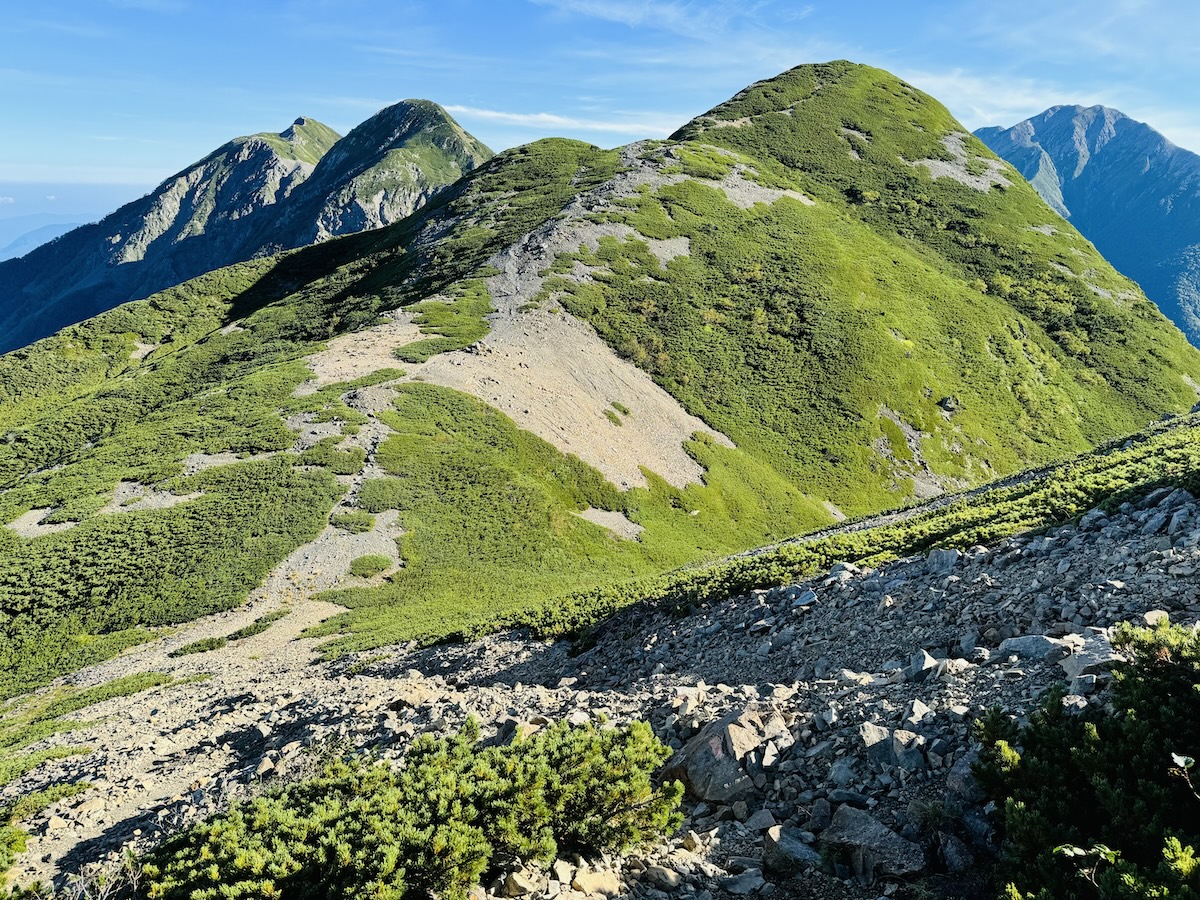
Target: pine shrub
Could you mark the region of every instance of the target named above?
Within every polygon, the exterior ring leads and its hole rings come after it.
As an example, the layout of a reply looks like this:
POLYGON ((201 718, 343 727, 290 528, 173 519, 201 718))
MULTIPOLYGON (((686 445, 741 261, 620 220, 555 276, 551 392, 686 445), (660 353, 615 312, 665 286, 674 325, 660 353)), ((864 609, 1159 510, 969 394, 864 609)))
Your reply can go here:
POLYGON ((400 769, 370 760, 350 759, 332 762, 320 777, 280 788, 188 830, 153 852, 146 867, 150 896, 167 900, 232 900, 273 897, 301 900, 372 897, 381 900, 407 900, 434 894, 446 900, 463 897, 486 874, 523 860, 549 862, 560 854, 622 850, 648 842, 679 823, 680 784, 653 787, 651 775, 670 753, 643 722, 619 730, 557 725, 506 746, 479 747, 479 726, 472 720, 454 738, 419 737, 400 769))
POLYGON ((1200 844, 1200 780, 1193 779, 1193 757, 1200 748, 1200 630, 1162 624, 1154 628, 1119 627, 1113 641, 1130 659, 1115 669, 1111 711, 1093 709, 1080 716, 1064 712, 1061 691, 1051 692, 1041 710, 1021 729, 996 713, 977 723, 984 749, 976 773, 983 787, 1003 806, 1004 860, 1008 900, 1132 900, 1137 897, 1200 900, 1200 869, 1195 850, 1200 844))

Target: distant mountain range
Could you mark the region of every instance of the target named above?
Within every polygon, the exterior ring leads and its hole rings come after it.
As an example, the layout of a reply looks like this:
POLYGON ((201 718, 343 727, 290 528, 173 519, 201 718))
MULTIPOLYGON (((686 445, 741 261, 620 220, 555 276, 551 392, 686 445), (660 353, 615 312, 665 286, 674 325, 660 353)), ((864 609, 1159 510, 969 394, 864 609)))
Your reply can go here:
POLYGON ((154 191, 93 224, 77 228, 21 257, 0 263, 0 353, 17 348, 126 301, 141 298, 211 270, 245 260, 322 241, 330 237, 375 228, 399 220, 492 155, 489 149, 463 130, 438 104, 422 100, 406 100, 384 109, 343 137, 314 119, 301 117, 284 131, 237 138, 162 183, 154 191))
POLYGON ((1030 181, 1047 203, 1089 238, 1115 267, 1137 281, 1148 296, 1196 343, 1200 345, 1200 156, 1177 146, 1149 126, 1108 107, 1057 106, 1009 128, 982 128, 974 133, 996 153, 1011 163, 1030 181))
POLYGON ((40 246, 80 226, 82 222, 46 224, 22 233, 12 240, 0 247, 0 261, 17 258, 26 254, 40 246))

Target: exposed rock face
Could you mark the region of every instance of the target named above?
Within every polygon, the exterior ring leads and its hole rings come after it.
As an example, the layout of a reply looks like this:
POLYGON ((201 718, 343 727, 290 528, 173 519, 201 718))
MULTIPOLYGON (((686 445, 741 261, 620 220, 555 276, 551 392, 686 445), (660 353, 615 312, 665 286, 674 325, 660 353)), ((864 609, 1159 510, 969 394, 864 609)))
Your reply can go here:
POLYGON ((460 128, 444 110, 429 101, 408 100, 386 108, 343 137, 313 119, 302 117, 281 133, 237 138, 170 178, 145 197, 124 206, 100 222, 78 228, 24 256, 0 264, 0 352, 11 350, 124 302, 146 296, 216 268, 341 235, 384 226, 405 217, 447 185, 491 157, 491 151, 460 128))
POLYGON ((1022 173, 1052 208, 1078 228, 1118 269, 1138 282, 1145 292, 1195 343, 1200 340, 1200 155, 1176 146, 1149 126, 1108 107, 1057 106, 1010 128, 982 128, 975 134, 1022 173))

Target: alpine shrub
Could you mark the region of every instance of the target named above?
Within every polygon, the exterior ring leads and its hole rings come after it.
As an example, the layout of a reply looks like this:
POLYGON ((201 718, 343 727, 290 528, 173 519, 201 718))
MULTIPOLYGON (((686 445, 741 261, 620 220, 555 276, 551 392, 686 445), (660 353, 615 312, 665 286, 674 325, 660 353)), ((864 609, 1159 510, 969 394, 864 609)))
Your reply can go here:
POLYGON ((650 776, 669 754, 644 722, 610 730, 561 724, 504 747, 480 748, 478 724, 473 720, 450 739, 419 738, 399 770, 373 760, 351 759, 332 762, 320 777, 286 786, 191 828, 155 850, 145 869, 151 897, 166 900, 228 900, 271 897, 303 899, 372 897, 381 900, 405 900, 434 894, 446 900, 460 898, 486 874, 519 860, 549 862, 561 853, 595 853, 640 845, 678 825, 679 783, 654 788, 650 776))
POLYGON ((1195 858, 1200 842, 1200 783, 1193 780, 1194 755, 1200 747, 1200 629, 1161 624, 1153 628, 1118 627, 1113 642, 1129 659, 1115 668, 1111 712, 1093 709, 1080 716, 1064 712, 1061 691, 1051 693, 1040 711, 1021 729, 995 714, 976 724, 984 747, 976 773, 982 786, 1003 806, 1004 869, 1009 900, 1072 900, 1154 898, 1200 900, 1200 862, 1195 858))

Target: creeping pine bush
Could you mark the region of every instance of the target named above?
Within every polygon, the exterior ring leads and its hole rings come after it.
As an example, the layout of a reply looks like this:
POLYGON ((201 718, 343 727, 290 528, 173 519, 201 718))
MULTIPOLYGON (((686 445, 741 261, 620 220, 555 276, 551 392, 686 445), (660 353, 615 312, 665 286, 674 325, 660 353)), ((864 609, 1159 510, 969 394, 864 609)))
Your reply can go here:
POLYGON ((1093 710, 1081 716, 1065 714, 1059 691, 1022 728, 995 710, 977 724, 984 749, 976 773, 984 789, 1004 805, 1004 870, 1008 900, 1131 900, 1137 898, 1200 900, 1200 793, 1193 760, 1200 750, 1200 630, 1162 624, 1151 629, 1120 626, 1113 641, 1130 660, 1115 669, 1112 702, 1115 713, 1093 710))
POLYGON ((164 844, 152 854, 145 869, 151 897, 168 900, 232 900, 279 897, 294 900, 367 897, 388 900, 428 897, 460 898, 486 874, 519 860, 548 862, 562 854, 620 850, 641 844, 680 824, 677 808, 683 791, 678 782, 655 788, 650 776, 669 754, 644 722, 610 730, 561 724, 507 746, 480 748, 478 724, 473 720, 449 740, 419 737, 401 769, 363 759, 334 762, 318 778, 286 786, 196 826, 164 844))

